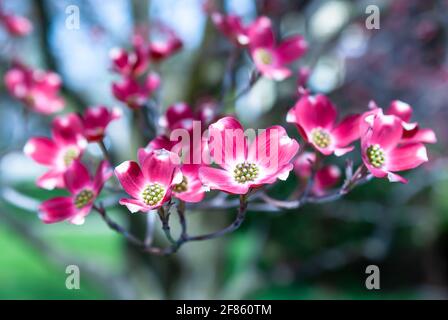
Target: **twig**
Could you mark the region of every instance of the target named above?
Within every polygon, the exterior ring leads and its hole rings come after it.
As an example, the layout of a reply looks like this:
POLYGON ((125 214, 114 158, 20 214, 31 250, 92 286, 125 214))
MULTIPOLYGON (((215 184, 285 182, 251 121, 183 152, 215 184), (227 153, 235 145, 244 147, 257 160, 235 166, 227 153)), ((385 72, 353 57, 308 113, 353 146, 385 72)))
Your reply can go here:
POLYGON ((240 227, 243 222, 244 221, 247 209, 247 200, 246 195, 241 195, 240 198, 240 204, 238 213, 233 223, 227 227, 219 231, 203 235, 190 237, 187 238, 187 241, 196 241, 212 239, 219 237, 220 237, 226 234, 234 231, 240 227))
POLYGON ((187 226, 184 213, 184 206, 183 202, 179 202, 177 207, 178 211, 179 219, 182 229, 181 233, 178 239, 176 241, 172 236, 169 224, 169 209, 161 207, 158 211, 159 216, 162 222, 164 232, 171 245, 165 248, 155 247, 147 244, 139 239, 109 217, 105 209, 102 205, 94 205, 93 209, 98 212, 103 219, 110 228, 123 236, 128 241, 134 245, 141 248, 145 252, 152 254, 165 256, 173 254, 184 244, 191 241, 196 241, 207 240, 217 238, 234 231, 240 227, 245 218, 248 203, 247 200, 247 195, 241 195, 238 213, 233 223, 225 228, 215 232, 203 235, 195 236, 189 236, 187 232, 187 226))
POLYGON ((108 161, 111 166, 112 164, 111 158, 107 149, 104 143, 104 140, 100 140, 99 142, 98 140, 98 144, 103 154, 104 158, 108 161))

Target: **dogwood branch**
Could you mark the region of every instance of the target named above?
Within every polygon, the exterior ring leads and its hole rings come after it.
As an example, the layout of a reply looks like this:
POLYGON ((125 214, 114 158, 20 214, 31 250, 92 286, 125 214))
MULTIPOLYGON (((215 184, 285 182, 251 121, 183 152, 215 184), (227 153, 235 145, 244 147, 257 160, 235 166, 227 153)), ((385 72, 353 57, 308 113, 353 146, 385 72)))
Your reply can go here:
POLYGON ((181 226, 181 233, 178 239, 176 241, 171 233, 171 229, 169 225, 169 216, 170 218, 169 208, 159 208, 158 212, 165 235, 170 243, 170 246, 165 248, 156 247, 146 242, 139 239, 109 217, 105 209, 102 205, 94 205, 93 209, 98 212, 105 222, 110 228, 123 236, 128 241, 134 245, 141 248, 145 252, 152 254, 165 256, 175 253, 185 243, 192 241, 199 241, 212 239, 220 237, 232 232, 239 228, 241 226, 245 219, 248 204, 246 195, 241 195, 238 213, 234 221, 228 226, 218 231, 202 235, 194 236, 189 236, 187 232, 187 222, 185 216, 185 205, 181 200, 177 206, 177 211, 179 218, 179 222, 181 226))

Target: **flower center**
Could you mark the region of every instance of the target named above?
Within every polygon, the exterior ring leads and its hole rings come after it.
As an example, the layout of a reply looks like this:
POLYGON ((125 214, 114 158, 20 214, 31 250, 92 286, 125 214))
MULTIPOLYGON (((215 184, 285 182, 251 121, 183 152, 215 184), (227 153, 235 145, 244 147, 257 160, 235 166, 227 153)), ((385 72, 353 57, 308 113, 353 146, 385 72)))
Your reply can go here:
POLYGON ((94 193, 90 190, 89 189, 85 189, 76 195, 75 200, 75 204, 76 208, 80 209, 84 207, 91 202, 91 201, 94 197, 94 193))
POLYGON ((262 62, 262 63, 266 65, 270 65, 273 61, 273 57, 271 53, 268 50, 264 49, 260 48, 262 49, 258 49, 255 54, 256 54, 258 60, 262 62))
POLYGON ((314 144, 321 148, 326 148, 330 145, 331 139, 330 134, 326 131, 324 129, 316 128, 317 129, 313 129, 311 133, 311 139, 314 144))
POLYGON ((164 187, 156 183, 155 184, 151 184, 147 186, 146 187, 143 191, 142 194, 143 200, 146 205, 153 206, 160 202, 163 198, 165 194, 165 190, 164 187))
POLYGON ((257 177, 259 173, 259 169, 256 165, 252 163, 245 162, 237 165, 234 170, 234 178, 237 182, 242 184, 247 182, 254 181, 257 177))
POLYGON ((184 175, 182 181, 182 182, 178 184, 174 185, 173 189, 175 193, 180 193, 184 192, 188 190, 188 181, 186 177, 184 175))
POLYGON ((67 149, 64 155, 63 158, 64 163, 67 167, 71 165, 74 160, 78 158, 79 154, 79 152, 78 150, 74 148, 67 149))
POLYGON ((384 164, 385 160, 385 154, 378 144, 374 144, 376 145, 372 145, 367 148, 367 156, 369 161, 371 165, 377 168, 381 167, 384 164))

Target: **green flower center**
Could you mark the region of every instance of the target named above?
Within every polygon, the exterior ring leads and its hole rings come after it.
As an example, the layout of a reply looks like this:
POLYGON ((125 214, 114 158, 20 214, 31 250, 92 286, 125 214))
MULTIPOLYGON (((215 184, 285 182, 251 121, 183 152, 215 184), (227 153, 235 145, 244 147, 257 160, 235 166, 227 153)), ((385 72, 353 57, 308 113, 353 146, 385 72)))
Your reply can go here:
POLYGON ((259 169, 256 165, 252 163, 244 162, 245 163, 241 163, 236 166, 233 172, 235 181, 242 184, 253 181, 257 178, 259 173, 259 169))
POLYGON ((173 189, 175 193, 180 193, 184 192, 188 190, 188 182, 186 177, 184 175, 183 177, 182 182, 178 184, 174 185, 173 189))
POLYGON ((94 193, 90 190, 89 189, 85 189, 76 195, 75 200, 75 205, 77 209, 80 209, 84 207, 91 202, 91 201, 94 197, 94 193))
POLYGON ((317 128, 312 130, 311 135, 311 139, 314 144, 321 148, 326 148, 330 145, 331 141, 331 138, 329 133, 323 129, 317 128))
POLYGON ((268 50, 264 49, 258 49, 255 54, 256 54, 258 60, 259 59, 263 64, 267 65, 270 65, 273 61, 273 57, 271 53, 268 50))
POLYGON ((66 167, 70 166, 74 160, 78 158, 79 154, 79 152, 78 150, 74 148, 69 148, 65 153, 63 157, 63 160, 66 167))
POLYGON ((151 184, 149 185, 143 190, 142 195, 143 200, 146 205, 153 206, 160 202, 163 198, 165 194, 165 190, 164 187, 156 183, 155 184, 151 184))
POLYGON ((385 154, 383 150, 381 149, 379 145, 375 144, 376 145, 372 145, 367 148, 367 156, 369 161, 371 165, 377 168, 381 167, 384 164, 385 160, 385 154))

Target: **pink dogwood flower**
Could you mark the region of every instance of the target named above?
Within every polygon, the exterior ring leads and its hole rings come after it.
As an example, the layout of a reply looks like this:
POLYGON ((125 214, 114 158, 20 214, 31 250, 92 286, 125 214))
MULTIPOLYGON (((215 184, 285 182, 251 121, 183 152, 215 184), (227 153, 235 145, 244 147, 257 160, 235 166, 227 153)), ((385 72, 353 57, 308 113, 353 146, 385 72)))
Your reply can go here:
POLYGON ((39 208, 39 217, 45 224, 54 223, 68 220, 70 223, 79 225, 84 223, 85 218, 90 212, 95 200, 99 195, 105 183, 112 176, 112 171, 109 165, 106 161, 102 161, 99 165, 94 178, 91 177, 86 167, 80 161, 75 160, 63 175, 64 183, 71 196, 66 196, 56 197, 43 202, 39 208))
POLYGON ((155 62, 159 62, 168 58, 173 55, 181 49, 182 49, 183 45, 182 41, 174 34, 170 34, 164 41, 154 41, 150 43, 149 48, 149 56, 151 61, 155 62))
POLYGON ((266 17, 260 17, 255 22, 250 25, 248 34, 249 36, 249 46, 252 58, 257 68, 265 77, 279 81, 283 80, 291 75, 292 71, 286 67, 286 65, 303 56, 307 50, 308 45, 302 36, 298 35, 289 37, 277 45, 276 42, 270 19, 266 17))
MULTIPOLYGON (((199 170, 202 165, 189 163, 180 165, 180 169, 182 176, 182 181, 174 185, 172 190, 175 197, 187 202, 199 202, 205 197, 205 190, 199 178, 199 170)), ((143 163, 148 156, 155 150, 165 149, 166 150, 171 150, 175 143, 168 140, 162 139, 159 145, 157 145, 157 137, 145 148, 140 148, 138 151, 138 157, 139 163, 143 163), (169 148, 164 148, 166 146, 169 148)))
POLYGON ((52 114, 61 111, 64 107, 64 103, 63 99, 59 97, 59 92, 61 85, 61 79, 56 73, 43 71, 44 70, 35 70, 22 65, 18 65, 10 69, 5 75, 4 80, 7 89, 12 96, 21 101, 33 111, 44 114, 52 114))
POLYGON ((248 27, 244 26, 239 16, 231 14, 227 15, 217 12, 212 12, 211 17, 212 21, 217 28, 235 45, 243 47, 249 45, 248 27))
POLYGON ((185 164, 181 166, 182 180, 181 182, 173 186, 173 195, 177 198, 182 200, 186 202, 196 203, 202 201, 205 195, 205 190, 199 177, 199 170, 201 167, 201 165, 191 164, 185 164))
POLYGON ((136 47, 131 51, 127 51, 121 48, 115 48, 110 51, 110 57, 112 61, 114 70, 124 76, 139 76, 143 74, 146 70, 148 66, 148 59, 146 50, 141 47, 136 47))
POLYGON ((173 187, 182 182, 182 174, 179 168, 179 159, 177 155, 164 149, 150 151, 145 157, 139 157, 140 166, 137 162, 131 161, 126 161, 115 168, 115 174, 124 189, 132 198, 124 198, 119 201, 120 204, 126 206, 132 213, 140 211, 145 212, 159 208, 171 198, 173 187))
POLYGON ((160 80, 159 76, 155 73, 150 73, 147 77, 144 84, 140 84, 137 80, 131 77, 124 77, 120 82, 112 84, 112 90, 115 97, 120 101, 125 102, 129 108, 134 109, 138 109, 145 105, 150 95, 158 88, 160 84, 160 80))
POLYGON ((432 144, 438 142, 434 131, 428 128, 420 128, 417 122, 411 123, 412 114, 413 112, 412 107, 408 104, 399 100, 395 100, 391 102, 391 104, 385 114, 397 116, 402 120, 403 132, 401 143, 416 143, 414 142, 430 143, 432 144))
POLYGON ((209 124, 217 118, 216 109, 216 105, 215 101, 211 100, 201 101, 196 108, 195 111, 187 104, 183 102, 176 103, 168 107, 164 115, 161 119, 161 125, 166 128, 167 134, 176 129, 181 129, 192 130, 193 126, 193 121, 200 121, 202 131, 204 131, 209 124))
MULTIPOLYGON (((183 159, 193 157, 193 153, 189 149, 197 150, 197 152, 202 152, 202 144, 199 146, 195 144, 192 138, 189 146, 185 146, 184 144, 178 145, 181 141, 175 140, 171 140, 170 136, 173 131, 177 129, 184 129, 192 133, 193 127, 193 121, 200 121, 201 125, 200 128, 202 133, 213 120, 216 120, 216 104, 214 100, 207 99, 199 102, 195 111, 187 104, 183 102, 176 103, 168 107, 163 117, 160 119, 159 123, 164 129, 166 131, 149 142, 145 150, 151 150, 164 149, 178 153, 183 152, 183 159), (179 146, 179 149, 174 150, 174 146, 179 146)), ((188 163, 192 163, 190 160, 188 163)))
POLYGON ((297 154, 299 147, 297 141, 289 138, 284 128, 277 126, 270 127, 257 136, 250 146, 242 126, 234 117, 224 117, 209 127, 209 135, 208 146, 215 162, 222 168, 205 167, 199 168, 199 177, 205 187, 222 191, 233 194, 247 194, 250 189, 266 184, 274 183, 277 179, 286 180, 293 167, 290 160, 297 154))
POLYGON ((65 116, 58 117, 53 120, 52 129, 52 139, 45 137, 36 137, 29 139, 24 148, 24 153, 38 163, 43 165, 49 167, 49 171, 42 176, 37 181, 37 185, 42 188, 48 189, 61 188, 65 186, 63 176, 73 162, 81 157, 83 152, 87 146, 87 142, 84 137, 82 122, 77 114, 72 113, 65 116))
POLYGON ((122 114, 121 109, 117 108, 110 109, 104 106, 89 107, 83 114, 82 119, 84 130, 84 135, 89 142, 95 142, 100 141, 104 139, 105 131, 110 122, 120 118, 122 114))
MULTIPOLYGON (((313 194, 320 196, 325 194, 327 190, 335 186, 339 182, 341 175, 341 171, 337 166, 333 165, 325 165, 316 171, 313 186, 311 190, 313 194)), ((294 171, 297 176, 305 180, 310 179, 312 172, 312 167, 316 159, 316 154, 312 152, 304 152, 295 160, 294 165, 294 171)))
POLYGON ((336 126, 337 111, 336 108, 326 96, 322 95, 311 95, 305 94, 287 114, 287 122, 296 124, 300 133, 305 140, 313 145, 314 148, 325 155, 335 154, 337 157, 353 150, 354 146, 348 146, 354 141, 358 139, 360 135, 359 130, 359 115, 350 115, 345 118, 336 126))
POLYGON ((403 134, 402 120, 394 115, 384 115, 381 109, 373 111, 368 112, 362 116, 360 125, 361 135, 361 145, 362 159, 365 165, 368 169, 375 177, 382 178, 386 177, 392 182, 398 181, 403 183, 407 183, 406 179, 395 173, 401 171, 412 169, 428 161, 427 152, 423 143, 412 143, 400 144, 403 134))
POLYGON ((9 34, 13 36, 20 37, 28 35, 33 29, 33 25, 28 18, 16 15, 4 14, 0 12, 0 21, 4 26, 9 34))

